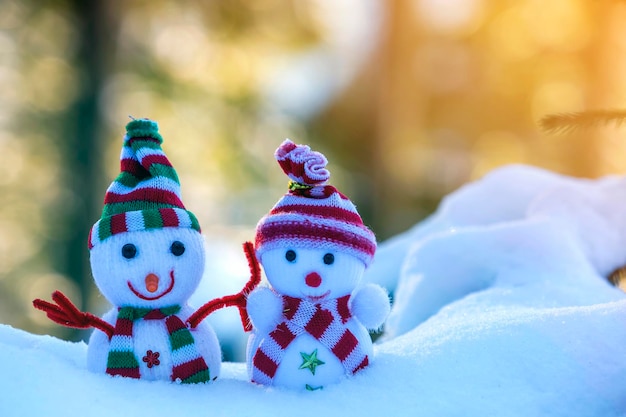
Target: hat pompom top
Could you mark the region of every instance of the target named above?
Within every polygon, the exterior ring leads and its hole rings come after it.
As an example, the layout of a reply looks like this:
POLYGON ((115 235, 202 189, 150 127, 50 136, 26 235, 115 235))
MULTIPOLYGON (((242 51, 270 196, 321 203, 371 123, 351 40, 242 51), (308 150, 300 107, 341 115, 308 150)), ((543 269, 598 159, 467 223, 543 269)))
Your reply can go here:
POLYGON ((330 172, 325 168, 328 162, 325 156, 319 152, 313 151, 306 145, 298 145, 287 138, 275 152, 275 157, 285 174, 293 181, 299 184, 307 186, 315 186, 322 185, 328 181, 330 177, 330 172))

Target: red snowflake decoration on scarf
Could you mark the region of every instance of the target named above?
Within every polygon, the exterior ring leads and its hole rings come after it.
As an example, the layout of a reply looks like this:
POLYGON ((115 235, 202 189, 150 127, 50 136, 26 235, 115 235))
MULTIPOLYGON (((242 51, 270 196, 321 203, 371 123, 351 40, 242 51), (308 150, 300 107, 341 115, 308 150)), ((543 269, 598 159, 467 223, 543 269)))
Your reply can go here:
POLYGON ((148 350, 143 358, 143 362, 147 363, 148 368, 152 368, 153 366, 157 366, 161 363, 160 362, 159 358, 160 354, 159 352, 153 352, 152 350, 148 350))

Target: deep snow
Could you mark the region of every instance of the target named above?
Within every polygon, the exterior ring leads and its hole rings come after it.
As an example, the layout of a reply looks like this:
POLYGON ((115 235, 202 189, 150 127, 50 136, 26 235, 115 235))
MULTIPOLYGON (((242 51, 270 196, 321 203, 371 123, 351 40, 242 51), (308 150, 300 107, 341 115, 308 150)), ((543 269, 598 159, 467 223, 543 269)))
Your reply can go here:
MULTIPOLYGON (((365 281, 380 283, 396 294, 383 342, 376 345, 373 363, 366 371, 317 392, 295 392, 252 385, 247 381, 244 363, 225 363, 219 380, 209 385, 183 386, 165 382, 148 382, 92 374, 86 370, 86 345, 32 334, 0 324, 0 416, 108 416, 115 415, 167 416, 176 415, 335 416, 370 415, 418 416, 626 416, 626 295, 606 282, 607 274, 626 263, 626 179, 617 177, 591 181, 564 177, 534 168, 515 166, 500 169, 446 197, 435 215, 382 245, 365 281)), ((207 274, 191 303, 198 305, 210 297, 237 292, 246 280, 246 263, 236 244, 210 241, 207 274)), ((235 312, 218 312, 211 319, 219 338, 243 344, 244 337, 235 312)))

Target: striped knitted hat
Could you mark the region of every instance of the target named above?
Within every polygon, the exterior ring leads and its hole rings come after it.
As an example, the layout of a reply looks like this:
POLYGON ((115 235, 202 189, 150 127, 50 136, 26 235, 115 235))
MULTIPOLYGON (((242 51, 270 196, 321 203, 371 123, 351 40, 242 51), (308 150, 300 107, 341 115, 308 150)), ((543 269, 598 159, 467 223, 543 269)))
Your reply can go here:
POLYGON ((108 189, 105 195, 102 216, 91 229, 88 244, 90 249, 107 238, 116 234, 133 231, 138 231, 168 227, 180 227, 191 228, 200 232, 200 226, 195 216, 185 208, 181 200, 179 179, 176 172, 161 148, 163 140, 158 131, 158 123, 147 119, 138 119, 127 124, 120 160, 121 172, 108 189))
POLYGON ((258 258, 266 251, 278 248, 287 248, 291 246, 309 248, 322 248, 348 253, 363 261, 366 266, 370 264, 376 249, 376 240, 372 231, 365 226, 353 203, 333 186, 324 185, 331 175, 325 167, 328 161, 323 154, 313 151, 307 145, 296 145, 287 138, 275 152, 275 157, 285 173, 291 180, 289 184, 289 192, 282 197, 266 216, 261 219, 257 225, 255 243, 258 258))

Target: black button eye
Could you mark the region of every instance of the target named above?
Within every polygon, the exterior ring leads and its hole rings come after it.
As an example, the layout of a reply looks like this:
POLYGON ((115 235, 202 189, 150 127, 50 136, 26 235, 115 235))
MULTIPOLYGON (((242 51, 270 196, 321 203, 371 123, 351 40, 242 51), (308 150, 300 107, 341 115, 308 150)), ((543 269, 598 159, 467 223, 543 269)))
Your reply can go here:
POLYGON ((181 256, 185 251, 185 247, 183 243, 179 241, 174 241, 171 245, 170 250, 173 255, 177 256, 181 256))
POLYGON ((335 259, 334 255, 331 253, 326 253, 323 258, 323 262, 327 265, 330 265, 334 263, 335 259))
POLYGON ((295 251, 293 250, 287 250, 285 254, 285 259, 289 262, 295 262, 297 256, 295 251))
POLYGON ((127 259, 131 259, 135 257, 137 254, 137 249, 135 245, 133 244, 128 243, 123 246, 121 252, 123 257, 127 259))

